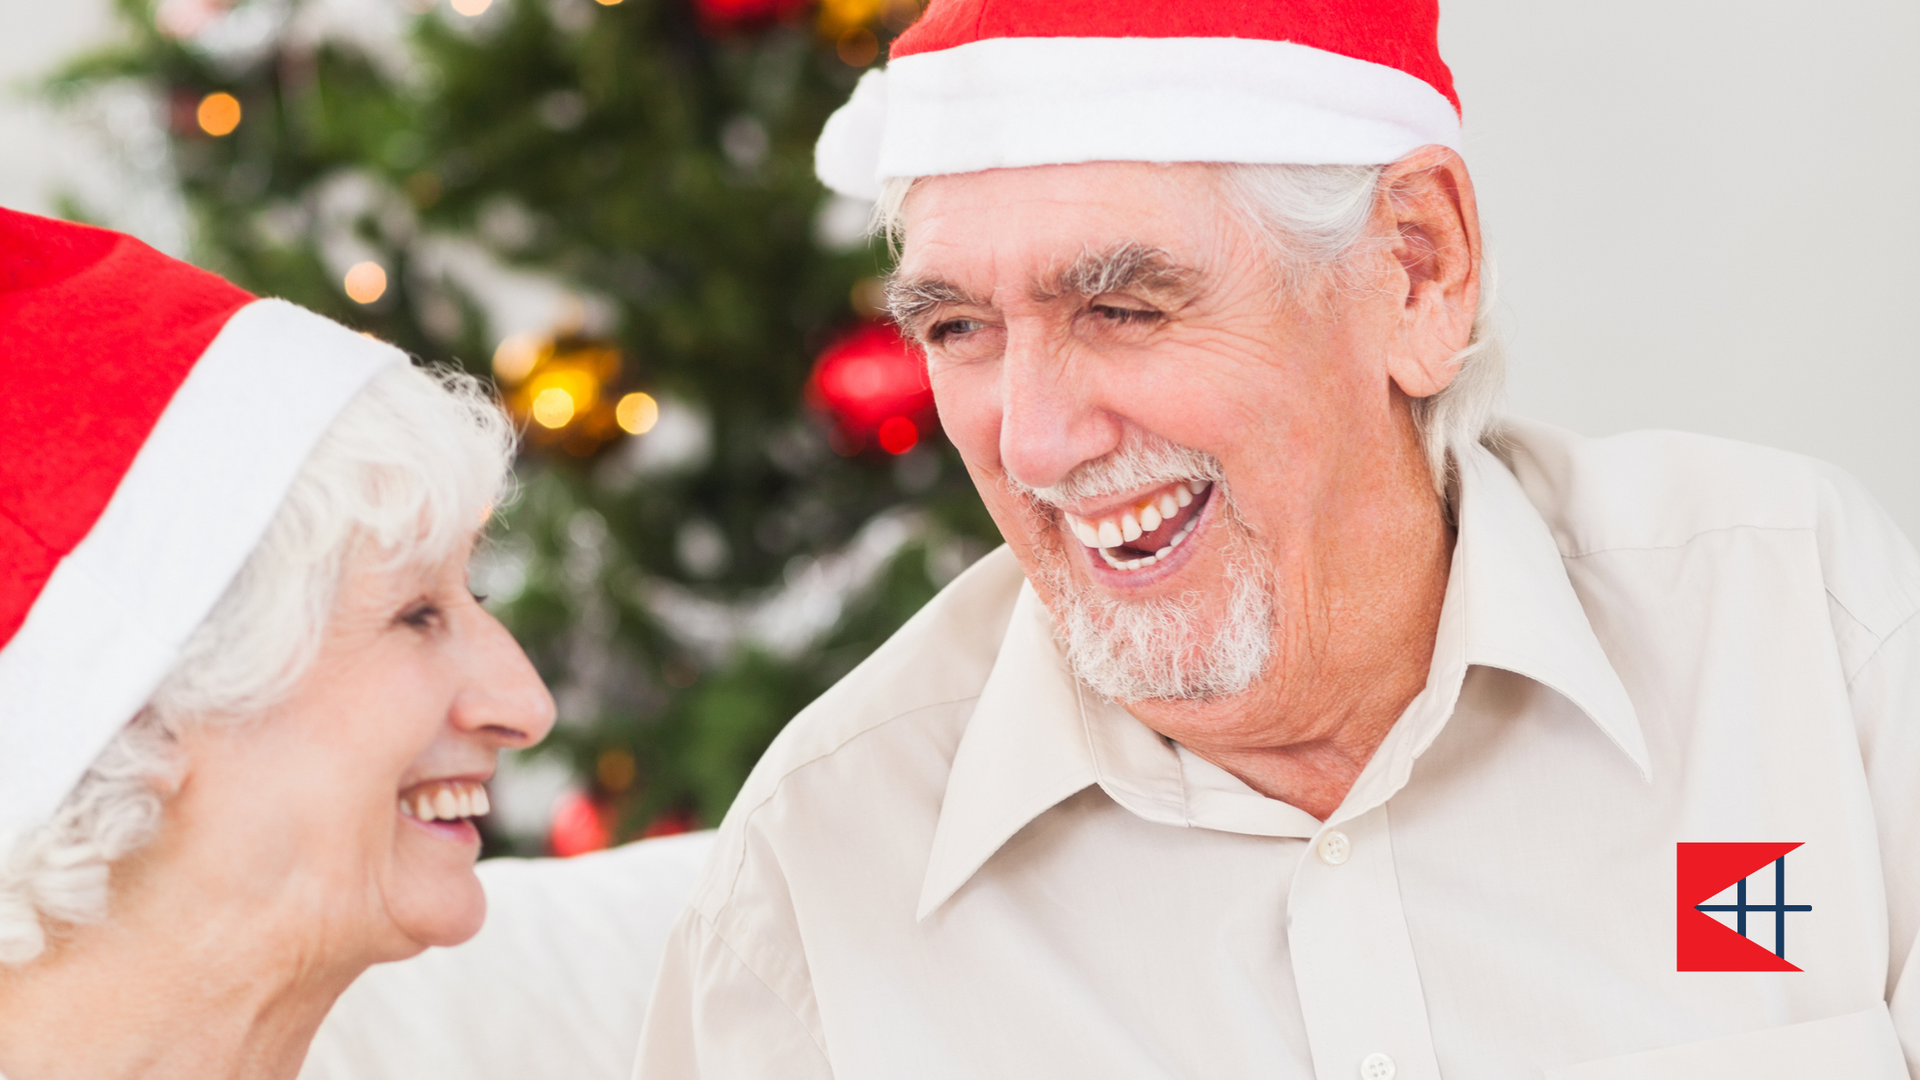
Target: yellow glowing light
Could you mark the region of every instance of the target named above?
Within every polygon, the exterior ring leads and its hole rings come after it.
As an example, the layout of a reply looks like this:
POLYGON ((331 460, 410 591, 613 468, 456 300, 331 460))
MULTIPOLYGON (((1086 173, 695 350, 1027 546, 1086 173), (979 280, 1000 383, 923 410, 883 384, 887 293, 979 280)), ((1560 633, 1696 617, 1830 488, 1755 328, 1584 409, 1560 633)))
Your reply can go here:
POLYGON ((528 334, 515 334, 503 339, 496 348, 492 363, 494 374, 501 383, 511 386, 518 383, 526 378, 539 361, 545 342, 539 336, 528 334))
POLYGON ((659 417, 659 407, 654 397, 642 392, 626 394, 616 405, 616 421, 623 430, 634 435, 643 435, 654 427, 659 417))
POLYGON ((852 67, 863 68, 871 64, 878 57, 879 45, 876 36, 864 27, 860 27, 848 31, 840 37, 837 43, 837 53, 842 62, 852 67))
POLYGON ((536 422, 550 429, 557 429, 566 425, 574 416, 576 407, 572 395, 560 387, 549 387, 536 396, 531 407, 531 413, 536 422))
POLYGON ((599 3, 604 6, 613 6, 622 2, 622 0, 598 0, 599 3))
POLYGON ((490 7, 492 0, 451 0, 451 6, 458 13, 462 15, 472 17, 480 15, 490 7))
POLYGON ((620 748, 611 748, 601 752, 596 761, 595 775, 603 787, 612 792, 624 791, 631 787, 637 776, 637 762, 631 752, 620 748))
POLYGON ((349 298, 360 304, 369 304, 379 299, 387 289, 387 274, 379 264, 370 261, 357 264, 350 268, 344 277, 344 289, 349 298))
POLYGON ((865 26, 879 19, 889 6, 887 0, 823 0, 820 6, 820 18, 823 28, 837 35, 853 28, 865 26))
POLYGON ((228 135, 238 127, 242 117, 242 106, 234 96, 225 92, 213 92, 203 97, 196 110, 196 119, 201 129, 209 135, 216 137, 228 135))

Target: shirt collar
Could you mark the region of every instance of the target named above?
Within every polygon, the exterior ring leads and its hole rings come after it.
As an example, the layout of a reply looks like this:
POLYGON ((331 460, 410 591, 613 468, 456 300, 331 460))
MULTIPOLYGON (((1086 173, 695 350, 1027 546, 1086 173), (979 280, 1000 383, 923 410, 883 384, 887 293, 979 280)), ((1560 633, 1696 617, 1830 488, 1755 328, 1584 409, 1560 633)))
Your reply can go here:
POLYGON ((1030 584, 1023 581, 1006 634, 956 751, 933 840, 918 913, 922 919, 943 904, 1002 845, 1032 819, 1096 781, 1095 768, 1081 716, 1081 688, 1054 641, 1050 616, 1030 584))
MULTIPOLYGON (((1051 618, 1031 586, 1023 583, 1006 636, 955 755, 932 846, 917 915, 923 919, 944 904, 1005 842, 1035 817, 1095 783, 1118 803, 1144 820, 1261 835, 1311 837, 1321 824, 1299 809, 1260 795, 1233 776, 1153 732, 1124 709, 1085 690, 1073 676, 1053 636, 1051 618)), ((1328 824, 1358 816, 1386 801, 1406 783, 1414 762, 1435 739, 1456 706, 1467 669, 1477 664, 1515 672, 1553 689, 1579 708, 1650 779, 1649 758, 1634 708, 1575 594, 1553 537, 1511 473, 1489 452, 1477 446, 1459 457, 1458 533, 1428 683, 1408 706, 1328 824)))

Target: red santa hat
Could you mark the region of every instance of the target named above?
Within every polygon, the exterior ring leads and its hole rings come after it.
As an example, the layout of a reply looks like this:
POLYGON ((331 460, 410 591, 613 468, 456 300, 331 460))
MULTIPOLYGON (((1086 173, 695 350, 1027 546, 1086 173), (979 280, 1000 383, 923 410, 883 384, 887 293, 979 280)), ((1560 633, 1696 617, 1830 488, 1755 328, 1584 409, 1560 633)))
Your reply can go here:
POLYGON ((145 703, 261 538, 308 455, 344 405, 384 366, 408 362, 404 354, 285 301, 257 299, 233 285, 117 233, 0 209, 0 340, 7 342, 0 370, 0 841, 48 817, 111 738, 145 703))
POLYGON ((1429 143, 1459 149, 1461 117, 1450 71, 1438 55, 1438 0, 1320 0, 1316 2, 1151 0, 932 0, 924 16, 893 43, 888 66, 863 75, 850 101, 830 118, 816 148, 816 170, 827 186, 843 194, 874 199, 885 179, 1095 161, 1214 162, 1269 164, 1385 164, 1429 143))

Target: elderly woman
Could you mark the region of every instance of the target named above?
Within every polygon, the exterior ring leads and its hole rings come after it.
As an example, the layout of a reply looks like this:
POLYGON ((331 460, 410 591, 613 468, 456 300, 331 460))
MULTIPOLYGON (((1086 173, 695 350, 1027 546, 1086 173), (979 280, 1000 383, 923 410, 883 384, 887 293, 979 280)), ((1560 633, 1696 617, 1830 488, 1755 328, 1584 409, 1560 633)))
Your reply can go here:
POLYGON ((0 210, 0 721, 0 1072, 7 1077, 292 1077, 331 1002, 367 966, 470 938, 482 924, 485 903, 472 869, 497 751, 537 743, 552 722, 552 701, 516 644, 466 590, 467 556, 506 475, 512 430, 472 379, 413 368, 399 352, 280 301, 263 301, 119 235, 0 210))

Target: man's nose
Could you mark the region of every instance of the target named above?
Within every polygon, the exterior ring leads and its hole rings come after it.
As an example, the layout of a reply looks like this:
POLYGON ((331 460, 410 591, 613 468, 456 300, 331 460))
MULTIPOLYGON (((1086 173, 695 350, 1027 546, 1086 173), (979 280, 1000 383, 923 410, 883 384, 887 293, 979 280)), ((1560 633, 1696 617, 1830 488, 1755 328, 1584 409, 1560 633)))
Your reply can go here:
POLYGON ((999 449, 1002 466, 1013 479, 1036 489, 1056 484, 1080 465, 1103 456, 1117 448, 1123 432, 1121 422, 1099 401, 1096 373, 1084 370, 1088 360, 1072 357, 1062 344, 1041 333, 1011 327, 1002 364, 1001 409, 999 449))
POLYGON ((459 729, 480 734, 503 748, 523 748, 539 743, 555 723, 556 707, 551 694, 516 641, 491 614, 480 610, 475 621, 472 652, 469 658, 470 681, 455 700, 452 720, 459 729))

